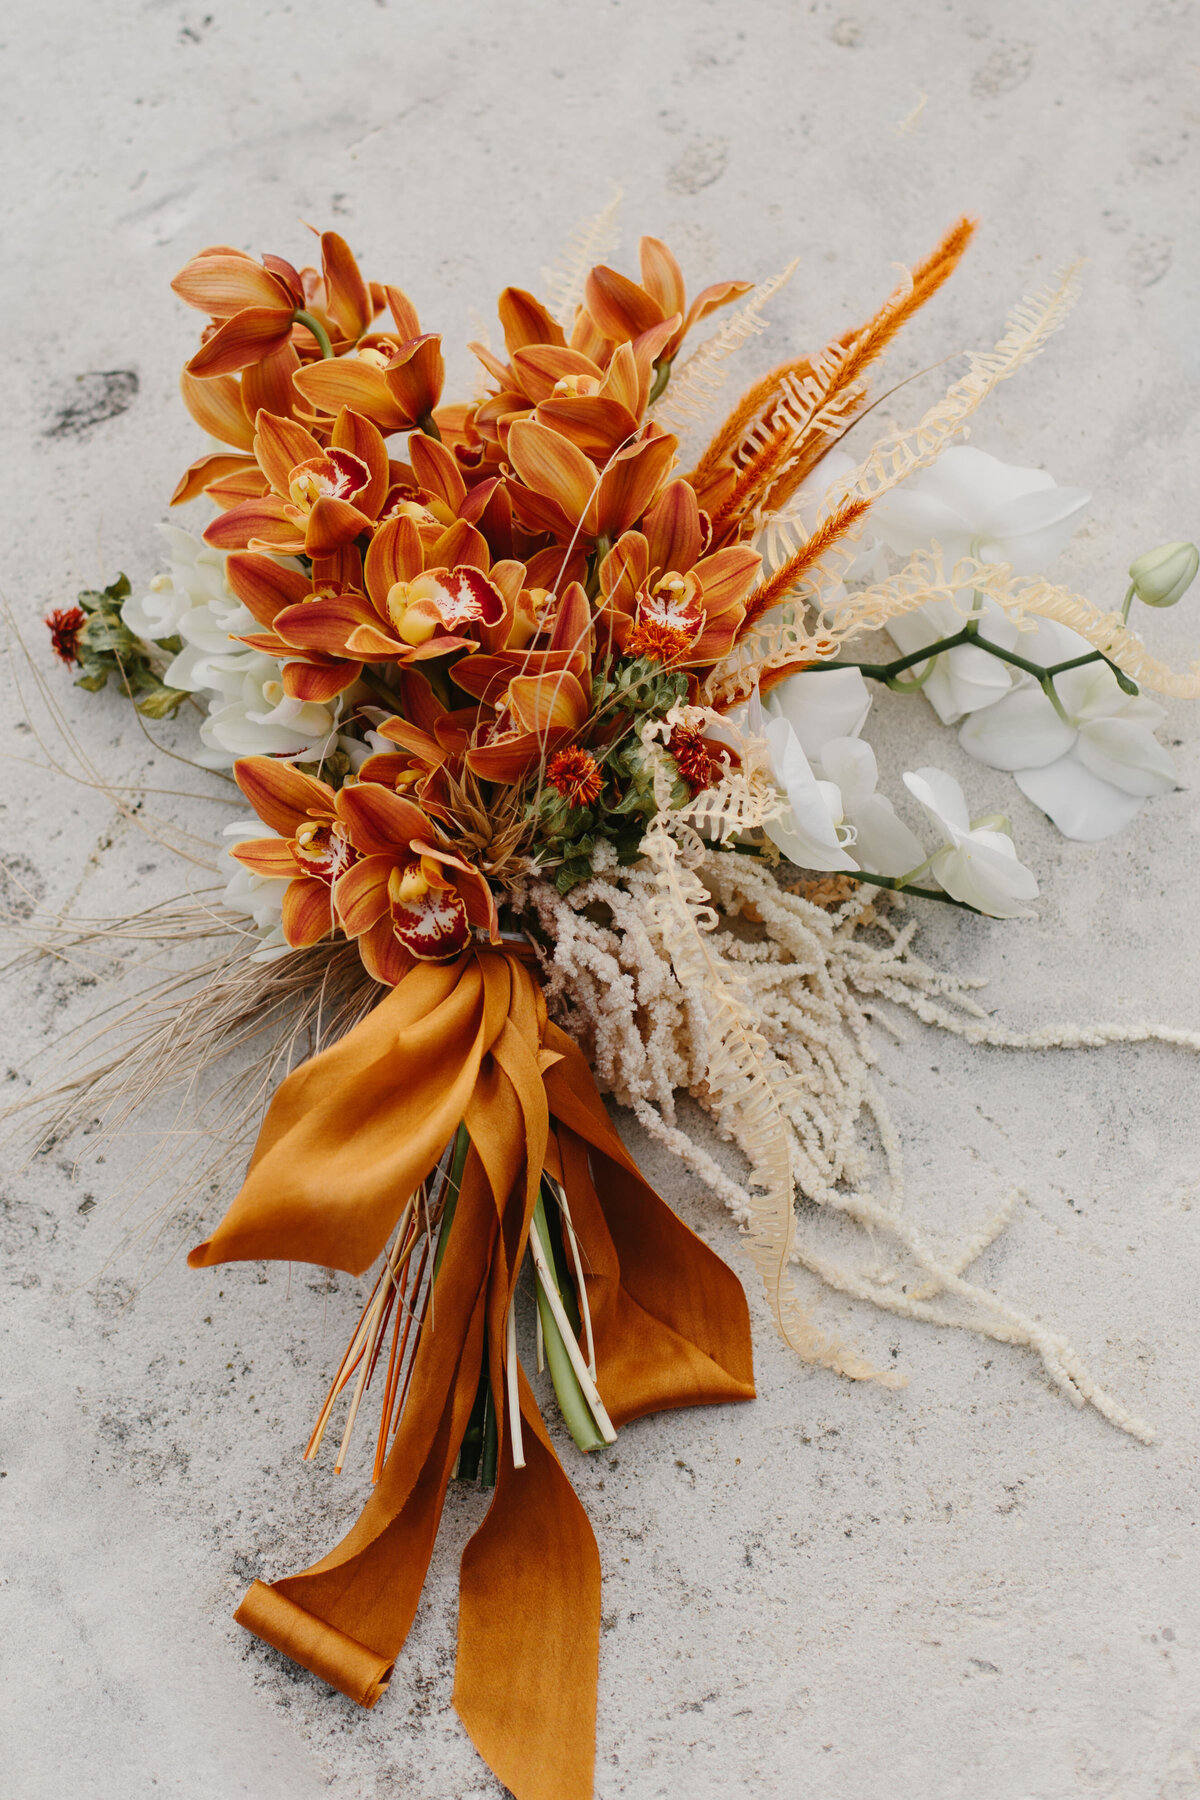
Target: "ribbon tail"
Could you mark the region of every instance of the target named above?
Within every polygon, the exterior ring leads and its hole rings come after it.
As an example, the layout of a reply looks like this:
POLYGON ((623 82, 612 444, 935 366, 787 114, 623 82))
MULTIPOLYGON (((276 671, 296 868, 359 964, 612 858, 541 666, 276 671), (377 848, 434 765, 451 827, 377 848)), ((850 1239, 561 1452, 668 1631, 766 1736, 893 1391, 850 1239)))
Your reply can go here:
POLYGON ((493 1199, 481 1164, 474 1156, 467 1161, 457 1215, 436 1292, 436 1321, 422 1335, 409 1399, 381 1479, 356 1523, 338 1546, 310 1569, 270 1585, 256 1581, 235 1615, 237 1622, 365 1707, 372 1707, 384 1692, 414 1616, 436 1538, 451 1472, 469 1419, 478 1384, 486 1323, 488 1272, 498 1231, 493 1199))
POLYGON ((494 1499, 487 1515, 467 1546, 461 1562, 459 1628, 454 1704, 479 1753, 517 1800, 592 1800, 601 1584, 599 1553, 587 1516, 554 1452, 523 1370, 518 1371, 525 1467, 518 1470, 501 1442, 494 1499))

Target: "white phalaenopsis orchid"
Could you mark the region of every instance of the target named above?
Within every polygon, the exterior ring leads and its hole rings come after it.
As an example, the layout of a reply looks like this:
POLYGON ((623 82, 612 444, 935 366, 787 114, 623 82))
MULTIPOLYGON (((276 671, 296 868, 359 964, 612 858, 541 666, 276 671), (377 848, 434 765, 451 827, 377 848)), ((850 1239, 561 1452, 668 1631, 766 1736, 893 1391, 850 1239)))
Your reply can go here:
POLYGON ((1031 917, 1027 903, 1039 892, 1035 876, 1018 860, 1012 839, 994 818, 972 824, 961 785, 950 775, 931 766, 904 774, 905 784, 943 835, 944 845, 929 860, 931 872, 948 895, 993 917, 1031 917))
MULTIPOLYGON (((1059 674, 1053 682, 1062 710, 1060 714, 1038 683, 1028 676, 996 705, 967 719, 960 732, 960 743, 973 757, 991 767, 1012 772, 1023 793, 1046 813, 1065 836, 1088 843, 1113 835, 1133 818, 1146 798, 1169 791, 1178 784, 1175 765, 1168 751, 1155 739, 1152 729, 1166 717, 1162 707, 1144 697, 1125 694, 1107 664, 1095 662, 1059 674)), ((1088 652, 1087 641, 1062 626, 1042 620, 1036 634, 1038 656, 1050 665, 1088 652)))
MULTIPOLYGON (((969 555, 979 561, 1010 564, 1018 574, 1040 572, 1061 552, 1091 498, 1084 490, 1058 487, 1047 472, 1008 465, 983 452, 963 445, 945 451, 934 466, 880 498, 870 515, 880 538, 891 550, 906 556, 937 541, 948 569, 969 555)), ((969 713, 994 705, 1012 690, 1014 672, 1000 660, 972 645, 960 645, 940 655, 922 690, 944 724, 956 723, 969 713)), ((967 618, 948 601, 940 601, 889 621, 887 629, 902 654, 908 655, 960 632, 967 618)), ((983 634, 1006 650, 1018 649, 1018 632, 1000 608, 986 598, 978 612, 983 634)))
POLYGON ((763 733, 770 744, 775 775, 790 800, 792 817, 767 827, 768 833, 789 858, 807 867, 825 869, 861 869, 891 877, 903 875, 923 861, 924 851, 918 839, 897 817, 889 800, 876 793, 877 767, 872 749, 858 738, 872 702, 860 670, 850 668, 802 672, 777 685, 763 705, 763 733), (822 852, 839 860, 813 861, 813 855, 822 852), (807 858, 797 854, 801 837, 807 846, 807 858))

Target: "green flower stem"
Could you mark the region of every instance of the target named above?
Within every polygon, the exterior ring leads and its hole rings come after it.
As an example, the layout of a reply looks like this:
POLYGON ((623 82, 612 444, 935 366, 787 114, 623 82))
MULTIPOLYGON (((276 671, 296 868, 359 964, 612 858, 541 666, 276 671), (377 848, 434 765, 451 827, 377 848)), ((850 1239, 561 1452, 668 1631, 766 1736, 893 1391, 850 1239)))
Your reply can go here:
POLYGON ((862 871, 844 871, 846 879, 942 902, 982 916, 979 909, 957 899, 942 890, 910 885, 907 877, 886 877, 862 871))
POLYGON ((535 1268, 538 1310, 542 1328, 546 1359, 562 1414, 576 1445, 587 1453, 615 1440, 616 1433, 587 1369, 563 1304, 560 1280, 549 1250, 550 1235, 543 1199, 538 1196, 530 1228, 530 1249, 535 1268))
POLYGON ((1122 607, 1122 619, 1124 623, 1128 622, 1131 606, 1136 590, 1136 583, 1131 583, 1124 599, 1122 607))
POLYGON ((332 359, 333 353, 330 338, 318 319, 309 311, 302 309, 296 309, 293 314, 293 320, 310 331, 317 341, 323 359, 332 359))
MULTIPOLYGON (((915 691, 917 683, 897 685, 896 678, 910 669, 926 663, 932 665, 945 652, 965 644, 971 644, 1034 677, 1042 685, 1066 670, 1096 661, 1104 662, 1111 670, 1122 691, 1136 695, 1138 686, 1099 649, 1052 666, 1039 665, 978 635, 978 629, 968 624, 960 631, 931 645, 885 663, 858 661, 818 663, 805 673, 812 673, 855 666, 866 676, 901 692, 915 691)), ((928 679, 929 671, 920 680, 928 679)))
POLYGON ((439 442, 442 441, 441 432, 433 417, 432 413, 427 413, 417 421, 417 428, 425 435, 429 436, 439 442))
POLYGON ((647 402, 647 408, 651 407, 661 396, 668 384, 672 366, 672 359, 664 358, 654 365, 655 374, 654 381, 650 390, 647 402))

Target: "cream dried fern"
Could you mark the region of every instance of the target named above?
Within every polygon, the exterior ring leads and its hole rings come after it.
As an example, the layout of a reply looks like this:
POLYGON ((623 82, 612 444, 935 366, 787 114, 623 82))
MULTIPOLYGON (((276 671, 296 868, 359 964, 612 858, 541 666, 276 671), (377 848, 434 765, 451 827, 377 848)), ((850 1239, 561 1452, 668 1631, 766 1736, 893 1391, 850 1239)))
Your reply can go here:
POLYGON ((569 335, 578 305, 582 303, 586 278, 592 267, 612 253, 619 241, 618 219, 624 192, 618 185, 610 202, 591 219, 572 231, 563 247, 558 264, 542 271, 548 308, 564 331, 569 335))
MULTIPOLYGON (((892 433, 877 442, 855 472, 838 485, 838 499, 861 497, 872 503, 915 472, 932 464, 996 387, 1035 357, 1065 320, 1078 297, 1079 265, 1072 265, 1051 286, 1022 300, 1009 316, 1004 333, 991 351, 969 353, 967 370, 913 427, 892 433)), ((806 626, 804 613, 797 613, 791 622, 769 615, 746 631, 729 656, 713 671, 705 685, 705 699, 723 708, 745 697, 764 673, 794 661, 818 661, 835 653, 837 647, 817 625, 806 626)), ((839 598, 844 580, 858 550, 843 540, 804 573, 795 590, 796 600, 813 613, 834 605, 839 598)), ((771 548, 778 568, 802 547, 807 533, 794 513, 790 523, 777 517, 771 548)), ((819 530, 834 509, 828 501, 813 530, 819 530)))
POLYGON ((691 354, 677 375, 673 373, 668 388, 647 416, 655 423, 681 437, 712 413, 717 395, 729 376, 725 364, 751 337, 761 334, 769 325, 762 312, 768 301, 790 281, 799 263, 798 257, 779 273, 757 285, 744 304, 691 354))

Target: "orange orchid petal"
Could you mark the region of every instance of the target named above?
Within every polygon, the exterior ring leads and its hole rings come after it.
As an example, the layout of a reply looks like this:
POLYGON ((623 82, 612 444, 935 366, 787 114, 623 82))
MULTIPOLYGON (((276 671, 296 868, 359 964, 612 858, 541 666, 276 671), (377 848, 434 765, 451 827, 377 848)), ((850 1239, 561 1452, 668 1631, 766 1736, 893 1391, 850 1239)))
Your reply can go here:
POLYGON ((301 877, 290 883, 283 897, 282 922, 284 937, 292 948, 304 948, 316 943, 329 934, 334 924, 329 886, 316 879, 301 877))
POLYGON ((687 313, 682 335, 686 335, 694 325, 713 311, 752 290, 754 283, 745 281, 727 281, 708 286, 697 295, 687 313))
POLYGON ((678 312, 682 315, 686 302, 685 284, 678 262, 665 244, 654 236, 643 236, 639 243, 639 254, 643 288, 657 304, 664 318, 678 312))
POLYGON ((388 912, 388 880, 396 860, 390 855, 381 854, 368 856, 353 864, 335 882, 333 892, 334 908, 346 935, 358 938, 388 912))
POLYGON ((349 644, 354 632, 362 625, 377 626, 377 620, 365 600, 353 595, 339 595, 305 602, 284 609, 275 617, 274 628, 283 641, 294 649, 317 652, 323 655, 358 657, 349 644))
POLYGON ((508 287, 499 295, 498 312, 505 337, 506 347, 510 355, 530 344, 545 344, 565 346, 565 337, 562 329, 542 304, 530 293, 515 287, 508 287))
POLYGON ((312 583, 315 590, 324 591, 349 589, 359 591, 363 589, 363 561, 361 552, 355 544, 342 546, 331 555, 314 558, 312 562, 312 583))
POLYGON ((539 343, 515 350, 512 355, 512 368, 519 378, 523 391, 535 402, 550 399, 558 381, 571 377, 584 377, 599 384, 604 373, 588 356, 563 346, 539 343))
POLYGON ((255 874, 269 878, 294 878, 301 872, 288 842, 280 836, 249 841, 230 846, 230 855, 255 874))
POLYGON ((467 494, 467 488, 455 457, 442 443, 422 433, 413 433, 408 446, 415 478, 419 487, 431 493, 446 504, 456 514, 467 494))
POLYGON ((406 342, 421 335, 420 325, 417 310, 406 294, 398 288, 388 285, 383 290, 397 330, 397 334, 401 342, 406 342))
POLYGON ((288 495, 290 476, 297 465, 322 456, 322 445, 309 431, 291 419, 261 411, 256 415, 254 447, 259 464, 275 492, 284 496, 288 495))
POLYGON ((392 396, 382 369, 377 364, 355 356, 347 356, 313 363, 299 370, 294 377, 294 384, 305 400, 321 412, 335 414, 346 406, 368 418, 385 434, 407 427, 412 421, 392 396))
POLYGON ((533 420, 520 420, 511 427, 508 443, 509 457, 521 481, 534 492, 556 502, 573 522, 581 519, 596 496, 598 485, 597 472, 589 459, 566 438, 533 420))
POLYGON ((634 339, 648 329, 661 323, 664 317, 663 309, 647 291, 614 269, 598 264, 590 272, 585 283, 585 300, 587 308, 599 329, 612 341, 619 342, 634 339))
POLYGON ((430 415, 440 399, 445 376, 445 367, 439 334, 427 334, 402 345, 384 371, 384 378, 393 402, 408 424, 416 424, 430 415))
POLYGON ((635 523, 647 508, 665 479, 674 461, 676 438, 665 434, 645 437, 641 442, 618 452, 600 480, 600 490, 594 510, 597 521, 597 534, 615 538, 635 523))
POLYGON ((321 237, 322 265, 326 289, 328 311, 346 339, 356 341, 366 331, 374 316, 370 290, 347 243, 335 232, 326 232, 321 237))
POLYGON ((362 674, 361 662, 336 660, 328 663, 317 664, 291 660, 284 664, 281 680, 284 691, 289 697, 312 703, 325 704, 347 690, 362 674))
POLYGON ((613 343, 600 328, 586 306, 580 306, 577 310, 569 341, 570 347, 586 355, 601 367, 606 366, 613 348, 613 343))
POLYGON ((509 705, 514 718, 524 730, 541 734, 554 729, 577 731, 587 719, 589 709, 587 697, 578 678, 567 670, 539 675, 515 677, 509 685, 509 705))
POLYGON ((272 628, 279 611, 302 602, 312 593, 311 581, 303 572, 283 567, 269 556, 239 550, 229 555, 226 562, 226 578, 232 591, 260 624, 272 628))
POLYGON ((648 580, 650 561, 648 540, 641 532, 631 531, 623 534, 600 565, 599 577, 601 590, 610 609, 632 616, 635 610, 639 593, 648 580))
POLYGON ((367 855, 406 855, 413 838, 428 835, 430 825, 418 806, 377 784, 359 783, 340 789, 336 809, 356 849, 367 855))
POLYGON ((467 347, 479 360, 490 375, 499 383, 501 390, 507 389, 511 384, 512 373, 508 366, 486 346, 476 341, 471 341, 467 347))
POLYGON ((367 467, 370 477, 367 487, 356 497, 356 505, 371 518, 377 517, 390 486, 390 471, 386 445, 380 431, 372 421, 349 408, 343 408, 336 419, 331 438, 332 448, 346 450, 357 456, 367 467))
MULTIPOLYGON (((520 486, 512 486, 509 490, 510 503, 517 525, 527 533, 538 534, 546 533, 561 540, 565 544, 574 537, 577 521, 565 511, 558 502, 520 486)), ((584 547, 590 548, 590 540, 584 547)))
POLYGON ((297 396, 293 381, 294 374, 301 366, 300 359, 290 339, 277 349, 244 369, 241 380, 242 405, 249 419, 253 421, 262 410, 288 419, 293 415, 297 396))
POLYGON ((427 552, 427 561, 431 567, 451 567, 464 564, 487 573, 491 560, 487 543, 481 532, 465 520, 458 519, 441 534, 427 552))
POLYGON ((536 422, 544 424, 568 439, 590 458, 602 464, 622 444, 633 436, 637 429, 637 418, 625 406, 609 398, 595 395, 586 397, 550 399, 539 404, 534 415, 536 422))
POLYGON ((694 491, 687 482, 680 479, 669 483, 652 509, 645 514, 643 528, 649 549, 650 566, 660 571, 688 572, 698 560, 702 545, 702 531, 699 506, 694 491))
POLYGON ((570 737, 570 732, 560 730, 543 733, 528 733, 497 743, 477 746, 467 752, 465 761, 474 773, 483 779, 503 784, 514 784, 523 780, 530 771, 570 737))
POLYGON ((181 478, 171 496, 170 505, 178 505, 195 498, 221 477, 245 472, 251 469, 258 473, 254 459, 232 453, 228 454, 217 452, 202 457, 192 463, 181 478))
POLYGON ((246 500, 211 522, 203 533, 204 541, 213 547, 226 550, 245 549, 256 543, 261 543, 290 552, 297 545, 295 524, 287 515, 282 501, 271 496, 260 499, 246 500))
POLYGON ((333 815, 335 792, 324 783, 275 758, 259 756, 243 759, 235 763, 233 771, 236 782, 260 818, 273 830, 288 838, 292 838, 300 824, 310 817, 333 815))
POLYGON ((570 660, 570 665, 580 673, 586 670, 590 660, 589 651, 592 622, 592 611, 584 588, 580 582, 573 582, 566 588, 558 605, 550 646, 550 655, 565 654, 570 660))
POLYGON ((537 552, 528 560, 525 585, 532 588, 544 588, 553 593, 561 593, 570 582, 585 579, 587 560, 585 550, 578 546, 569 552, 564 544, 551 546, 537 552))
POLYGON ((190 414, 206 433, 244 452, 252 450, 254 433, 252 415, 248 415, 243 404, 241 387, 236 377, 229 375, 201 379, 192 375, 186 369, 181 372, 180 387, 183 400, 190 414))
POLYGON ((640 391, 639 414, 644 411, 655 376, 655 367, 660 357, 673 355, 680 340, 682 321, 677 313, 658 325, 652 327, 632 342, 632 348, 638 372, 640 391))
POLYGON ((187 372, 196 377, 233 374, 275 352, 291 338, 292 312, 290 305, 286 311, 261 307, 246 308, 225 321, 215 333, 206 340, 186 365, 187 372))
POLYGON ((743 601, 758 578, 762 560, 760 555, 744 545, 735 545, 719 551, 697 563, 693 571, 701 582, 703 604, 707 615, 711 619, 743 601))
MULTIPOLYGON (((366 662, 378 662, 398 658, 409 658, 417 653, 376 622, 364 622, 354 625, 345 638, 345 652, 366 662)), ((434 647, 430 654, 443 653, 440 648, 443 640, 430 640, 422 648, 428 651, 431 643, 434 647)), ((454 639, 453 648, 462 648, 454 639)))
POLYGON ((367 972, 376 980, 389 986, 396 986, 413 969, 415 960, 397 939, 390 916, 382 919, 358 940, 359 952, 367 972))
POLYGON ((510 558, 514 549, 512 523, 512 508, 507 487, 502 478, 496 477, 481 482, 468 491, 462 503, 460 517, 479 527, 494 557, 504 560, 510 558))
POLYGON ((255 459, 249 458, 239 467, 208 481, 204 492, 221 511, 228 511, 245 501, 266 499, 271 491, 255 459))
POLYGON ((632 345, 625 343, 618 346, 611 357, 600 391, 602 397, 615 401, 622 406, 636 419, 640 418, 646 403, 648 388, 644 387, 642 377, 632 345))
POLYGON ((290 314, 292 307, 290 298, 281 282, 251 258, 234 254, 210 254, 193 258, 170 283, 172 289, 186 303, 214 318, 229 318, 248 308, 269 309, 277 312, 286 307, 290 314))
POLYGON ((373 521, 349 501, 322 494, 313 504, 309 514, 304 540, 304 553, 311 557, 320 557, 332 555, 343 545, 351 543, 363 533, 370 531, 373 521))
POLYGON ((387 595, 395 583, 412 581, 423 571, 425 563, 424 548, 415 523, 409 517, 399 517, 387 521, 373 536, 364 561, 364 575, 368 593, 381 616, 385 616, 387 595))

